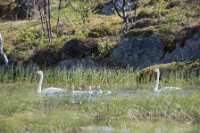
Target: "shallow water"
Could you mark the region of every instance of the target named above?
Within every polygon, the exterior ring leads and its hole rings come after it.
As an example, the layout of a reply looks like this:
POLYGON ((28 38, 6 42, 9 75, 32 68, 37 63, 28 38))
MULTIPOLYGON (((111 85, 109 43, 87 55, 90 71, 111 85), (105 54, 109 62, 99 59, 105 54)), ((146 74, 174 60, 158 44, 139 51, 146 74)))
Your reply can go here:
POLYGON ((134 89, 130 90, 132 89, 124 89, 126 90, 112 91, 112 94, 126 96, 134 96, 143 95, 158 96, 163 94, 172 95, 176 94, 178 95, 185 96, 192 95, 198 93, 200 94, 200 90, 198 89, 185 89, 174 91, 167 91, 159 93, 159 94, 154 92, 153 90, 148 90, 134 89))
POLYGON ((125 90, 107 90, 102 93, 87 94, 89 93, 74 95, 72 97, 72 103, 77 103, 83 101, 87 101, 89 102, 97 100, 100 98, 107 100, 109 100, 111 96, 129 98, 131 97, 143 95, 156 97, 157 96, 164 94, 170 95, 174 95, 174 94, 182 96, 187 96, 192 95, 198 93, 200 94, 200 90, 196 89, 185 89, 172 92, 163 92, 159 94, 158 94, 151 90, 131 89, 133 90, 127 89, 123 89, 125 90), (110 92, 112 93, 107 93, 110 92))
POLYGON ((131 125, 132 126, 124 127, 114 127, 110 126, 94 125, 81 127, 81 129, 83 132, 92 133, 113 133, 117 132, 124 133, 134 133, 132 132, 141 133, 139 132, 146 133, 187 133, 200 132, 200 127, 197 125, 192 125, 184 123, 161 121, 159 122, 160 121, 153 123, 155 122, 149 123, 151 122, 136 122, 131 125))

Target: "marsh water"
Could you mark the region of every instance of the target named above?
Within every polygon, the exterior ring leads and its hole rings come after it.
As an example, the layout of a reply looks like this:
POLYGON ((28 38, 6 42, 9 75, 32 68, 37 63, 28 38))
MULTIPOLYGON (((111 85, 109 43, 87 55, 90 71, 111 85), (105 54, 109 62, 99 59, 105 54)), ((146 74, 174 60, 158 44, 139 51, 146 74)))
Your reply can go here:
POLYGON ((200 129, 200 126, 196 125, 194 125, 192 126, 186 123, 179 123, 167 121, 161 121, 157 122, 136 122, 131 125, 133 126, 126 127, 126 125, 123 126, 125 127, 119 127, 105 126, 99 125, 101 126, 89 126, 81 127, 81 129, 83 132, 92 133, 117 133, 115 132, 124 133, 132 133, 136 132, 147 133, 199 133, 200 129))
POLYGON ((0 101, 1 106, 0 111, 0 130, 5 131, 4 127, 9 128, 21 127, 22 130, 28 123, 28 128, 34 132, 45 131, 49 128, 53 131, 57 131, 58 127, 64 132, 66 128, 72 128, 72 132, 74 129, 79 132, 94 133, 135 133, 200 133, 200 128, 199 124, 200 118, 200 113, 199 109, 200 101, 200 89, 195 87, 191 88, 186 88, 173 92, 166 92, 159 94, 155 93, 152 89, 143 89, 127 88, 129 89, 102 88, 103 93, 96 93, 92 94, 86 93, 79 95, 72 95, 70 90, 65 92, 69 93, 66 95, 63 94, 58 97, 60 100, 45 96, 35 95, 35 88, 31 89, 28 89, 29 87, 20 88, 12 84, 6 86, 5 89, 0 89, 1 94, 0 101), (50 124, 50 127, 46 126, 50 124), (18 121, 20 122, 18 126, 18 121), (11 118, 12 122, 10 123, 11 118))
MULTIPOLYGON (((192 123, 191 121, 182 121, 164 120, 160 119, 162 120, 152 121, 137 121, 128 123, 126 122, 121 122, 120 125, 116 126, 117 127, 108 124, 106 125, 101 125, 103 124, 97 125, 91 125, 79 127, 82 132, 93 133, 113 133, 117 132, 124 133, 143 132, 144 133, 199 133, 200 131, 200 125, 192 123)), ((136 97, 142 95, 153 97, 157 97, 161 95, 166 95, 170 97, 170 96, 177 95, 183 97, 189 97, 195 94, 200 95, 200 90, 198 89, 185 89, 177 91, 172 93, 173 92, 167 93, 169 92, 162 93, 158 95, 152 91, 143 90, 135 89, 123 89, 125 90, 121 90, 111 91, 110 89, 111 94, 107 94, 105 90, 105 94, 99 95, 95 95, 91 101, 97 100, 101 96, 101 98, 108 100, 113 96, 128 99, 126 98, 136 97)))
POLYGON ((102 98, 108 100, 113 96, 123 98, 129 98, 137 96, 141 96, 143 95, 153 97, 157 97, 161 95, 166 95, 170 96, 177 95, 185 97, 183 96, 189 96, 195 94, 199 94, 200 96, 200 90, 198 89, 183 89, 175 91, 171 91, 167 92, 167 91, 160 93, 159 94, 153 91, 154 90, 131 89, 125 89, 119 90, 112 89, 104 91, 101 93, 87 94, 89 93, 74 95, 72 98, 72 103, 76 103, 81 101, 83 100, 94 101, 100 99, 98 98, 102 98))
POLYGON ((87 70, 77 69, 73 71, 64 71, 54 70, 44 71, 44 82, 42 88, 54 87, 63 88, 65 92, 61 94, 50 96, 39 95, 36 93, 38 78, 34 73, 27 73, 26 68, 16 73, 16 78, 12 71, 6 71, 6 73, 1 73, 0 80, 0 132, 70 132, 113 133, 117 132, 124 133, 146 133, 189 133, 187 132, 196 133, 200 132, 199 123, 200 125, 200 83, 199 85, 200 78, 192 78, 186 79, 178 73, 162 79, 161 86, 177 86, 184 89, 172 92, 155 93, 152 88, 154 88, 154 81, 150 81, 139 83, 136 82, 136 72, 121 70, 87 70), (101 85, 103 93, 89 93, 88 85, 101 85), (83 91, 88 93, 75 94, 73 95, 71 86, 75 86, 78 93, 80 86, 83 91))

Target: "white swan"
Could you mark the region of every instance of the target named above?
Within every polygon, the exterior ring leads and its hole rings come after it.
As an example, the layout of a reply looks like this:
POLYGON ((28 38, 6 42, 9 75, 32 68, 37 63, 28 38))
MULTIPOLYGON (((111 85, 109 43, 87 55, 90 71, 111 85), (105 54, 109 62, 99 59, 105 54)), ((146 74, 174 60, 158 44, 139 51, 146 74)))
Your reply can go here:
POLYGON ((0 34, 0 54, 2 55, 6 66, 8 67, 8 59, 6 55, 3 50, 3 41, 1 33, 0 34))
POLYGON ((64 93, 64 89, 51 87, 49 88, 43 89, 42 91, 42 86, 43 76, 43 72, 42 71, 38 71, 35 73, 39 74, 40 78, 38 84, 37 93, 40 94, 46 95, 49 96, 53 96, 55 94, 63 94, 64 93))
POLYGON ((97 100, 99 96, 104 92, 102 91, 100 86, 89 86, 89 91, 88 92, 89 94, 88 101, 93 101, 97 100))
POLYGON ((171 92, 182 89, 178 87, 165 87, 158 89, 159 88, 159 84, 160 72, 159 68, 155 68, 154 70, 157 74, 156 84, 154 90, 154 92, 158 94, 162 92, 171 92))
POLYGON ((72 93, 73 95, 78 94, 82 94, 83 92, 81 88, 79 87, 78 89, 80 90, 75 90, 75 87, 74 86, 70 87, 72 88, 72 93))
POLYGON ((103 92, 100 86, 89 86, 89 94, 97 93, 102 94, 103 92), (93 90, 94 87, 95 90, 93 90))

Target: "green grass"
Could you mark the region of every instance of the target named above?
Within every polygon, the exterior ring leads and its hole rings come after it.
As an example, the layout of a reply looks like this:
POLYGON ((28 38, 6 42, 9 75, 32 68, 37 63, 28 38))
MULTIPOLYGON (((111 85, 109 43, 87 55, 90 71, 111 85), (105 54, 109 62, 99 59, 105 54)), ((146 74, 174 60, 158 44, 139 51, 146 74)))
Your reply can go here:
MULTIPOLYGON (((177 95, 176 94, 171 96, 167 95, 164 95, 153 97, 147 94, 131 97, 122 97, 117 95, 112 97, 107 101, 101 99, 95 102, 83 102, 79 104, 75 105, 71 104, 69 99, 65 98, 60 100, 53 98, 49 99, 37 96, 34 92, 35 88, 21 85, 25 87, 21 87, 5 88, 0 90, 1 94, 1 100, 0 104, 2 108, 0 110, 1 114, 0 121, 0 130, 3 132, 22 132, 26 131, 35 132, 71 132, 81 127, 93 125, 110 125, 119 129, 123 124, 127 123, 127 128, 134 127, 129 123, 136 123, 144 121, 151 123, 158 122, 161 120, 178 123, 178 122, 186 124, 190 127, 194 124, 200 122, 200 114, 199 110, 200 100, 199 102, 200 95, 196 94, 185 97, 177 95)), ((142 126, 138 125, 139 129, 142 126)), ((162 124, 159 126, 164 127, 162 124)))
POLYGON ((176 85, 184 88, 184 90, 193 88, 193 95, 183 96, 177 93, 172 95, 164 94, 157 96, 148 95, 150 89, 152 89, 155 81, 143 81, 143 83, 137 83, 136 80, 138 71, 130 69, 88 69, 78 68, 70 70, 66 70, 54 69, 44 70, 44 83, 43 87, 52 86, 65 88, 65 89, 73 85, 77 86, 100 85, 103 90, 109 89, 110 90, 130 88, 131 89, 147 89, 147 91, 141 95, 129 96, 124 96, 117 94, 113 95, 108 100, 101 98, 94 102, 90 102, 84 101, 75 105, 71 103, 70 97, 65 97, 61 99, 57 99, 56 97, 48 98, 36 95, 36 88, 38 78, 35 73, 35 69, 31 70, 27 68, 20 67, 17 69, 13 69, 5 70, 1 67, 0 76, 1 83, 0 86, 0 132, 78 132, 82 132, 82 127, 93 126, 97 125, 101 126, 111 126, 120 132, 122 128, 126 125, 127 128, 138 128, 132 131, 140 132, 144 130, 143 126, 151 122, 150 126, 145 126, 146 129, 153 132, 159 127, 168 128, 168 131, 174 131, 170 127, 188 127, 192 131, 198 131, 199 128, 192 128, 200 123, 200 105, 199 82, 200 77, 195 77, 189 76, 186 79, 181 72, 181 71, 167 75, 170 77, 163 77, 161 81, 162 85, 174 86, 176 85), (169 122, 173 122, 175 124, 166 126, 169 122))
MULTIPOLYGON (((60 85, 64 87, 68 87, 72 85, 72 84, 77 85, 100 85, 105 88, 112 87, 116 88, 117 87, 128 86, 126 87, 134 86, 134 81, 136 81, 136 72, 131 69, 127 70, 123 69, 113 69, 93 68, 89 69, 79 68, 75 68, 71 70, 51 69, 47 69, 43 71, 44 73, 44 84, 49 84, 60 85)), ((19 67, 17 68, 12 68, 8 70, 2 69, 1 69, 0 73, 1 77, 0 78, 0 82, 3 83, 22 82, 20 81, 30 83, 34 82, 36 85, 36 80, 38 80, 38 78, 35 72, 37 68, 33 68, 32 71, 30 68, 26 67, 19 67)))

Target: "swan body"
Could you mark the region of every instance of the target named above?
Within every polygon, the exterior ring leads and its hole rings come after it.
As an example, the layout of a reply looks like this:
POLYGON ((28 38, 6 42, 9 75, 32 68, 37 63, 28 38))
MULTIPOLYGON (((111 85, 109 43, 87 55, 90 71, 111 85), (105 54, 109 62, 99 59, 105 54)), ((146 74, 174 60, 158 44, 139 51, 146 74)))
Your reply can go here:
POLYGON ((111 95, 113 93, 111 91, 107 91, 107 93, 105 94, 111 95))
POLYGON ((104 92, 102 91, 100 86, 89 86, 89 94, 88 101, 94 101, 104 92), (93 90, 94 89, 96 90, 93 90))
POLYGON ((78 94, 82 94, 83 92, 79 86, 78 91, 77 89, 76 91, 74 86, 70 87, 72 88, 72 93, 73 95, 78 94))
POLYGON ((82 88, 80 87, 78 87, 78 91, 77 89, 76 91, 74 86, 70 87, 72 88, 72 94, 88 94, 101 93, 99 94, 103 93, 103 92, 100 87, 101 86, 89 86, 89 90, 82 90, 82 88), (96 88, 96 90, 92 90, 92 88, 96 88))
POLYGON ((154 90, 154 92, 158 94, 162 92, 173 92, 177 90, 178 90, 182 89, 178 87, 164 87, 159 89, 159 82, 160 74, 160 70, 157 68, 156 67, 154 71, 157 73, 156 84, 154 90))
POLYGON ((43 72, 42 71, 38 71, 36 72, 40 77, 38 84, 37 93, 40 94, 46 95, 49 96, 53 96, 55 94, 60 94, 64 93, 64 89, 51 87, 49 88, 43 89, 42 91, 42 86, 43 76, 43 72))
POLYGON ((0 34, 0 54, 2 55, 6 66, 8 66, 8 59, 6 55, 3 50, 3 41, 1 33, 0 34))
MULTIPOLYGON (((93 101, 97 100, 99 96, 102 96, 100 95, 104 93, 103 91, 102 91, 100 86, 89 86, 88 89, 90 90, 82 90, 81 86, 80 88, 79 86, 76 91, 74 86, 70 87, 73 89, 71 89, 72 91, 72 103, 75 103, 80 102, 86 98, 87 99, 89 100, 87 101, 93 101)), ((105 92, 106 95, 110 95, 111 93, 111 91, 107 91, 109 92, 105 92)))
POLYGON ((91 94, 95 93, 102 94, 103 92, 100 86, 89 86, 89 93, 91 94), (95 88, 95 90, 92 90, 92 88, 95 88))

